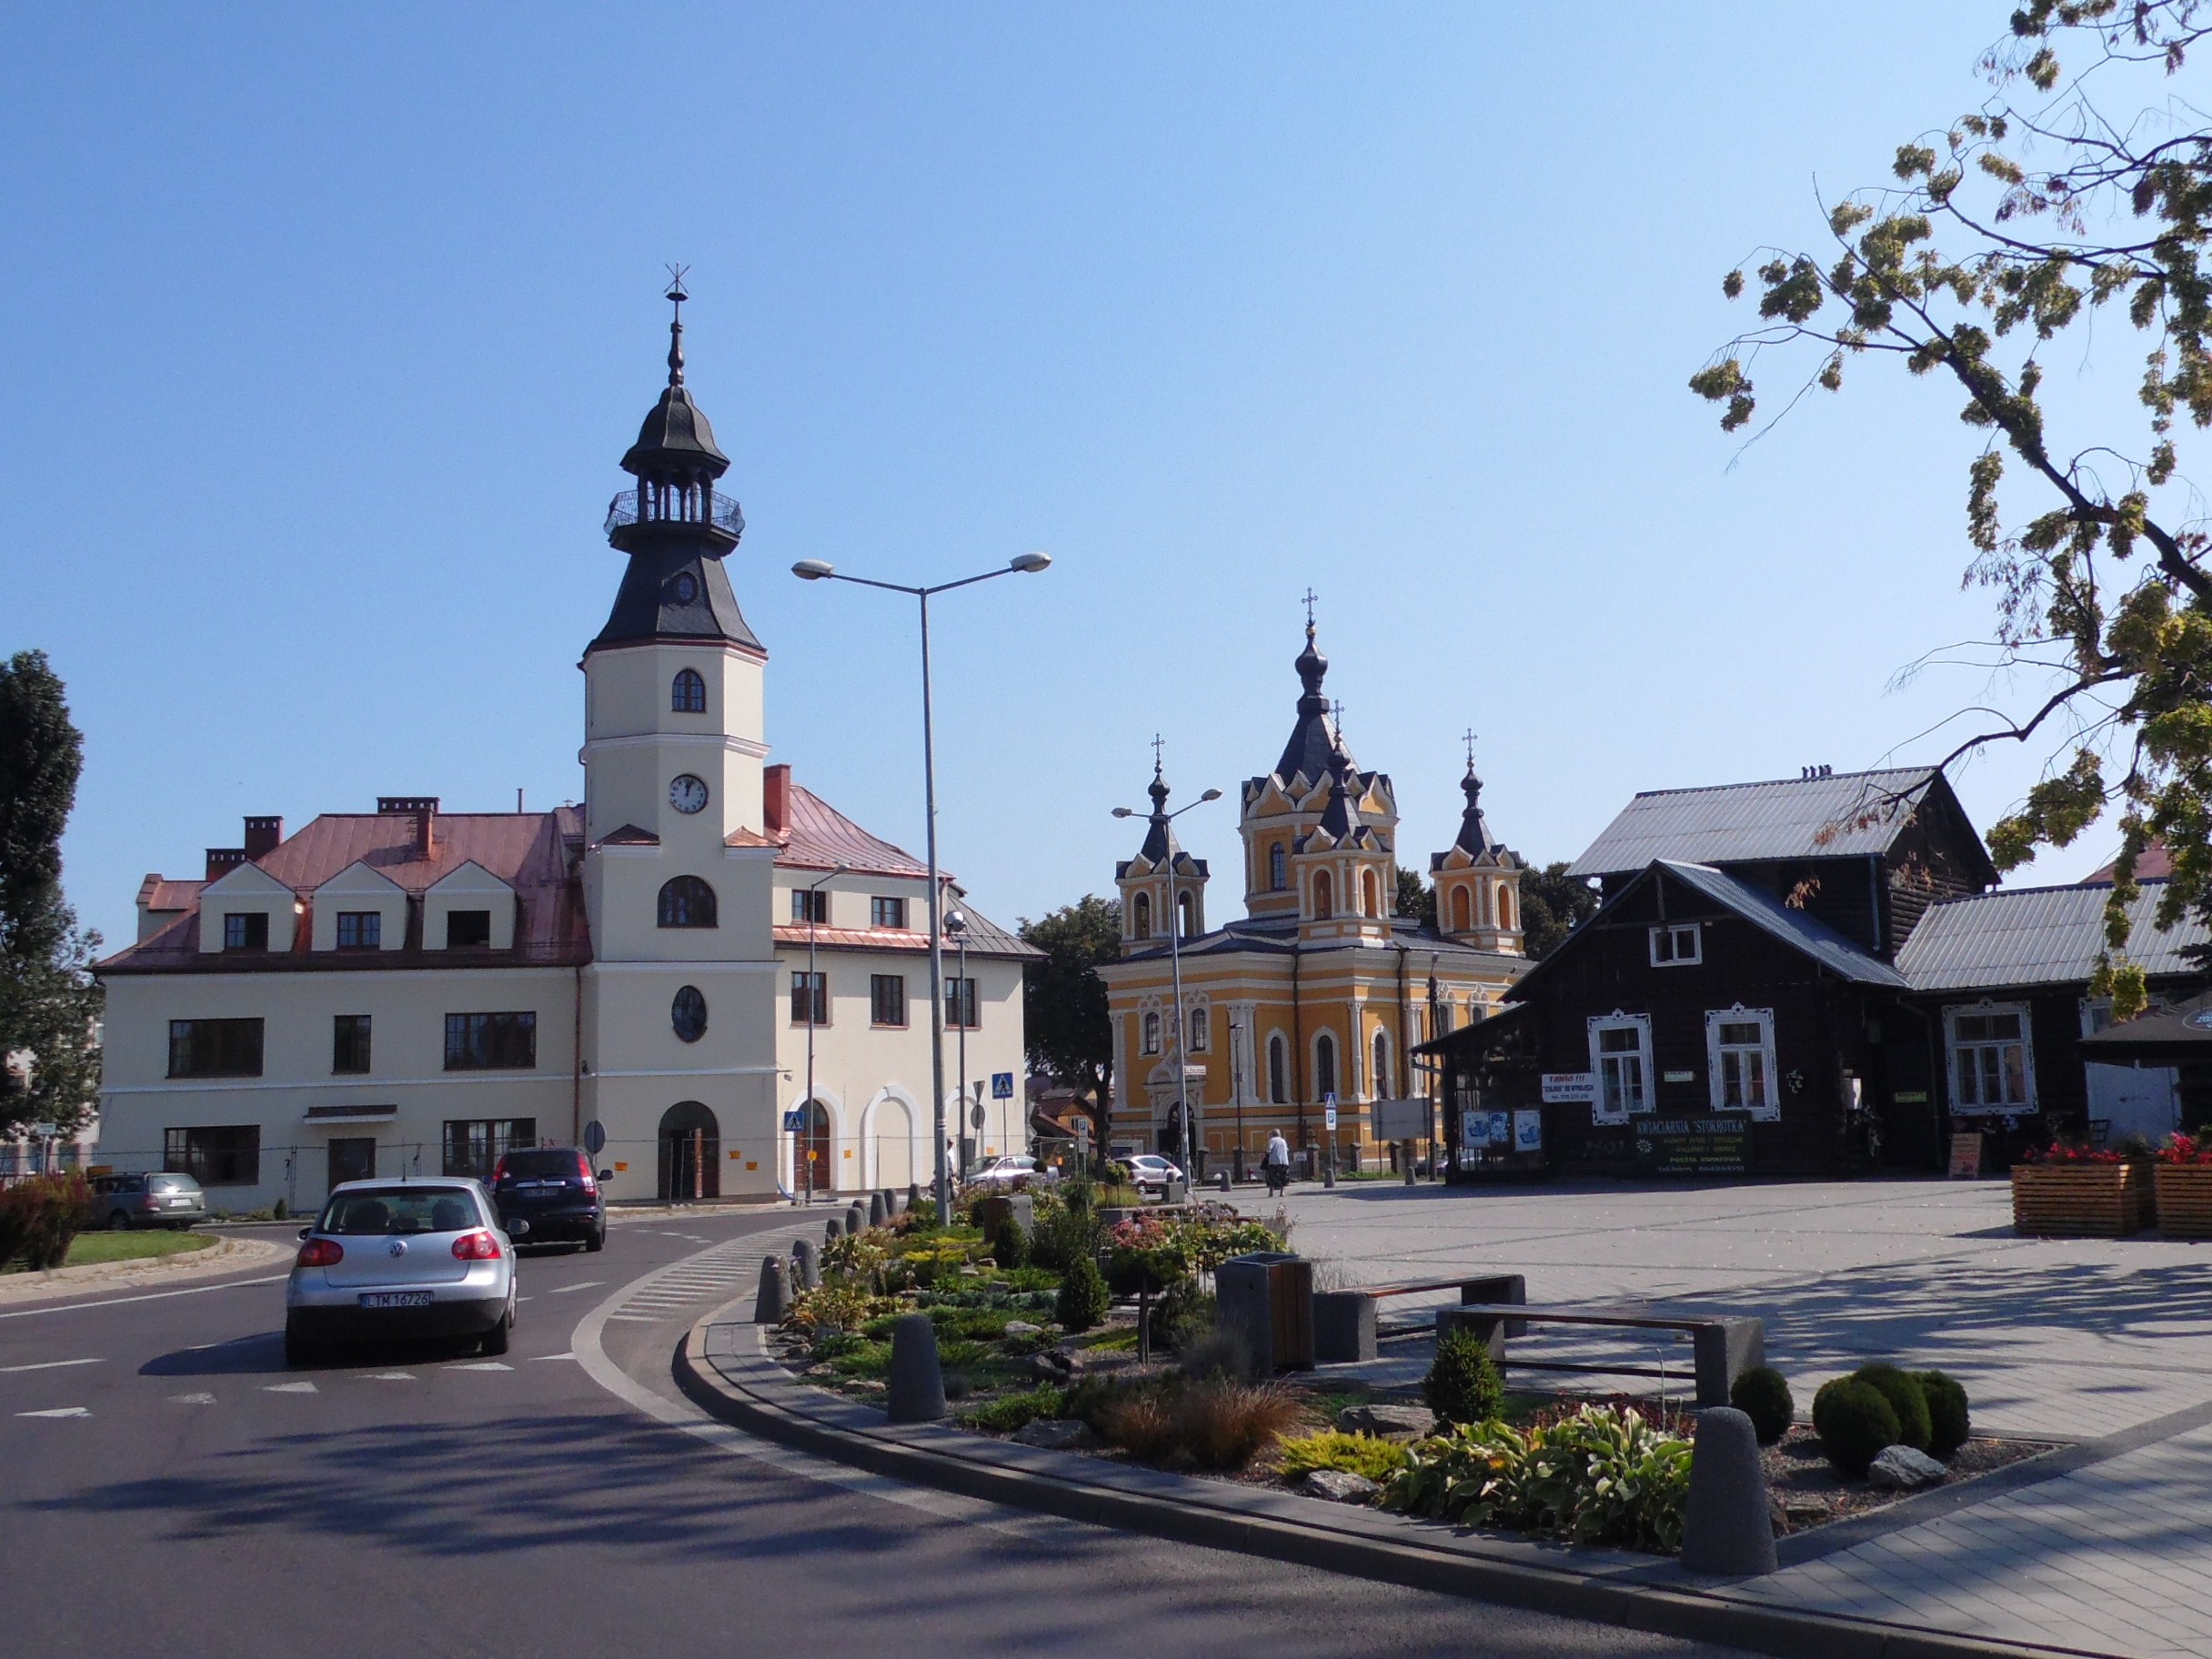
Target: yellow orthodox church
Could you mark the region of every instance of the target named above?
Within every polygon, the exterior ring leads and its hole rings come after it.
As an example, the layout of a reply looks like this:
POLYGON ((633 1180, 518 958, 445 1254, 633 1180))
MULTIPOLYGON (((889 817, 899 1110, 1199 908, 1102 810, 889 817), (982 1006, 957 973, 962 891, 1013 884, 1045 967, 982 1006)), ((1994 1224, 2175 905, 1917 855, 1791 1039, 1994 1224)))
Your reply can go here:
POLYGON ((1274 769, 1242 784, 1240 807, 1246 916, 1211 930, 1206 920, 1207 865, 1179 847, 1168 810, 1169 788, 1156 762, 1147 836, 1136 857, 1118 864, 1123 956, 1102 968, 1113 1031, 1116 1086, 1109 1145, 1117 1155, 1151 1151, 1178 1155, 1184 1100, 1205 1168, 1253 1165, 1278 1128, 1295 1151, 1333 1145, 1339 1170, 1381 1155, 1367 1104, 1423 1092, 1407 1061, 1412 1047, 1484 1015, 1528 968, 1520 925, 1521 861, 1490 833, 1470 757, 1461 830, 1452 848, 1431 858, 1438 925, 1395 914, 1398 811, 1390 776, 1359 769, 1321 689, 1327 669, 1309 616, 1304 649, 1294 661, 1302 686, 1294 729, 1274 769), (1338 1107, 1334 1136, 1325 1129, 1329 1104, 1338 1107), (1181 1017, 1171 1015, 1180 970, 1181 1017))

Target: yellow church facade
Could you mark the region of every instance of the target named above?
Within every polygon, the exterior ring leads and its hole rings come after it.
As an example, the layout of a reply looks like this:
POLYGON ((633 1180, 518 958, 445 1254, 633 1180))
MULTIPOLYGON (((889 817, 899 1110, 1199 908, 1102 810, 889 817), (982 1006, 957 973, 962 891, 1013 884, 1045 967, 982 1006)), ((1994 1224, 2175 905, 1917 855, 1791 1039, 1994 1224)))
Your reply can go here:
POLYGON ((1422 1041, 1486 1015, 1527 968, 1520 923, 1521 861, 1489 832, 1472 762, 1461 786, 1467 800, 1455 844, 1428 860, 1437 895, 1437 926, 1396 914, 1398 810, 1390 776, 1361 769, 1347 749, 1321 689, 1328 668, 1308 621, 1295 727, 1272 770, 1244 781, 1239 800, 1245 916, 1214 929, 1206 920, 1209 868, 1178 845, 1167 805, 1169 789, 1156 765, 1147 836, 1136 856, 1116 867, 1122 917, 1122 958, 1103 967, 1114 1042, 1116 1089, 1109 1146, 1119 1154, 1157 1151, 1180 1160, 1184 1101, 1205 1169, 1253 1165, 1278 1129, 1294 1150, 1333 1148, 1341 1170, 1382 1156, 1369 1108, 1374 1101, 1418 1098, 1424 1090, 1407 1056, 1422 1041), (1173 1015, 1178 969, 1181 1017, 1173 1015), (1339 1126, 1325 1128, 1332 1101, 1339 1126))

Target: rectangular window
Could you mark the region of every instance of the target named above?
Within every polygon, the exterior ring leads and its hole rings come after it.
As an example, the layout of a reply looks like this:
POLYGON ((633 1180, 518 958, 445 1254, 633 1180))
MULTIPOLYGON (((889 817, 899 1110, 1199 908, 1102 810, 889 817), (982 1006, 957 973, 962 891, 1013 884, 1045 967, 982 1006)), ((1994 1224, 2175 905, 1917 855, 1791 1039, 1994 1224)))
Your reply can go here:
POLYGON ((1665 924, 1649 929, 1650 960, 1653 966, 1697 964, 1702 960, 1701 929, 1697 923, 1685 924, 1665 924))
POLYGON ((335 1074, 367 1073, 371 1070, 371 1016, 365 1014, 341 1014, 334 1017, 334 1039, 332 1070, 335 1074))
POLYGON ((945 982, 946 1017, 948 1028, 980 1029, 975 980, 955 978, 945 982))
POLYGON ((254 1077, 263 1074, 263 1020, 239 1019, 170 1021, 168 1075, 173 1078, 254 1077))
POLYGON ((871 927, 879 929, 903 930, 906 927, 906 900, 902 897, 871 897, 871 927))
POLYGON ((381 940, 381 913, 377 911, 363 912, 339 912, 337 917, 337 948, 342 950, 367 950, 379 948, 381 940))
POLYGON ((491 912, 487 910, 456 910, 447 913, 446 948, 489 947, 491 940, 491 912))
POLYGON ((792 921, 802 923, 810 921, 825 925, 829 922, 829 894, 825 890, 792 889, 792 921))
POLYGON ((465 1176, 488 1181, 499 1159, 512 1150, 534 1148, 538 1139, 535 1118, 506 1120, 447 1121, 444 1125, 444 1175, 465 1176))
POLYGON ((224 950, 264 950, 267 949, 269 918, 266 912, 226 913, 224 917, 224 950))
POLYGON ((903 1027, 908 1023, 906 1005, 906 980, 901 975, 871 975, 870 980, 871 1007, 871 1023, 878 1026, 903 1027))
POLYGON ((2035 1099, 2026 1008, 2019 1005, 1946 1010, 1946 1024, 1955 1111, 1962 1112, 2020 1112, 2033 1110, 2035 1099))
POLYGON ((1595 1123, 1624 1123, 1631 1114, 1650 1111, 1654 1106, 1651 1090, 1651 1031, 1649 1015, 1617 1015, 1591 1018, 1588 1022, 1592 1068, 1596 1076, 1597 1091, 1593 1111, 1595 1123))
POLYGON ((499 1012, 449 1013, 446 1016, 445 1066, 446 1071, 535 1068, 535 1011, 503 1011, 499 1012))
POLYGON ((793 1024, 819 1026, 828 1024, 829 1008, 825 972, 792 972, 790 982, 790 1020, 793 1024))
POLYGON ((165 1133, 165 1171, 192 1176, 203 1187, 252 1185, 259 1183, 259 1125, 168 1128, 165 1133))
POLYGON ((1711 1103, 1714 1111, 1744 1111, 1755 1119, 1772 1120, 1779 1118, 1773 1010, 1746 1009, 1739 1005, 1727 1010, 1708 1012, 1706 1019, 1711 1103))

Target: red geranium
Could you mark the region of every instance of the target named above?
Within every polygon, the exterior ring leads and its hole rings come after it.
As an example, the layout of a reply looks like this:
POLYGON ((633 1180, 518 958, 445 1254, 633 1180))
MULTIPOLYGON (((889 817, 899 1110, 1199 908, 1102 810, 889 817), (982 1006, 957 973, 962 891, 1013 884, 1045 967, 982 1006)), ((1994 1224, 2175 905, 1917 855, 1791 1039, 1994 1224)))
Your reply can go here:
POLYGON ((2212 1146, 2206 1145, 2198 1138, 2177 1132, 2154 1154, 2157 1162, 2173 1165, 2212 1165, 2212 1146))
POLYGON ((2027 1154, 2026 1161, 2036 1163, 2071 1165, 2098 1164, 2103 1165, 2117 1164, 2127 1161, 2120 1151, 2107 1148, 2096 1148, 2063 1141, 2054 1141, 2047 1149, 2027 1154))

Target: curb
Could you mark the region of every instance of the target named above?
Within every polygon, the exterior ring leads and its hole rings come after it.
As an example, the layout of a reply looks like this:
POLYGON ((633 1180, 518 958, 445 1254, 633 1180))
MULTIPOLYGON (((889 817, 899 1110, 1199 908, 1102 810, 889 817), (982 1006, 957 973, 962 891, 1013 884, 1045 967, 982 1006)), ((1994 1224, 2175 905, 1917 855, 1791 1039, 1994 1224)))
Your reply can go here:
POLYGON ((1727 1599, 1684 1581, 1679 1587, 1649 1583, 1650 1573, 1680 1569, 1614 1552, 1593 1553, 1611 1572, 1539 1564, 1560 1550, 1446 1532, 1441 1527, 1284 1493, 1246 1493, 1223 1483, 1107 1464, 1119 1477, 1141 1476, 1142 1492, 1101 1482, 1098 1459, 1020 1446, 933 1425, 891 1426, 881 1412, 803 1387, 766 1357, 739 1299, 696 1322, 674 1356, 674 1378, 685 1394, 712 1416, 764 1438, 881 1475, 1061 1518, 1537 1612, 1797 1659, 2050 1659, 2089 1650, 1992 1641, 1865 1620, 1770 1608, 1727 1599), (1284 1504, 1312 1507, 1310 1519, 1284 1504))
POLYGON ((81 1265, 0 1277, 0 1305, 62 1299, 70 1296, 203 1278, 214 1278, 290 1261, 292 1250, 266 1242, 216 1235, 216 1242, 208 1247, 160 1257, 81 1265))

